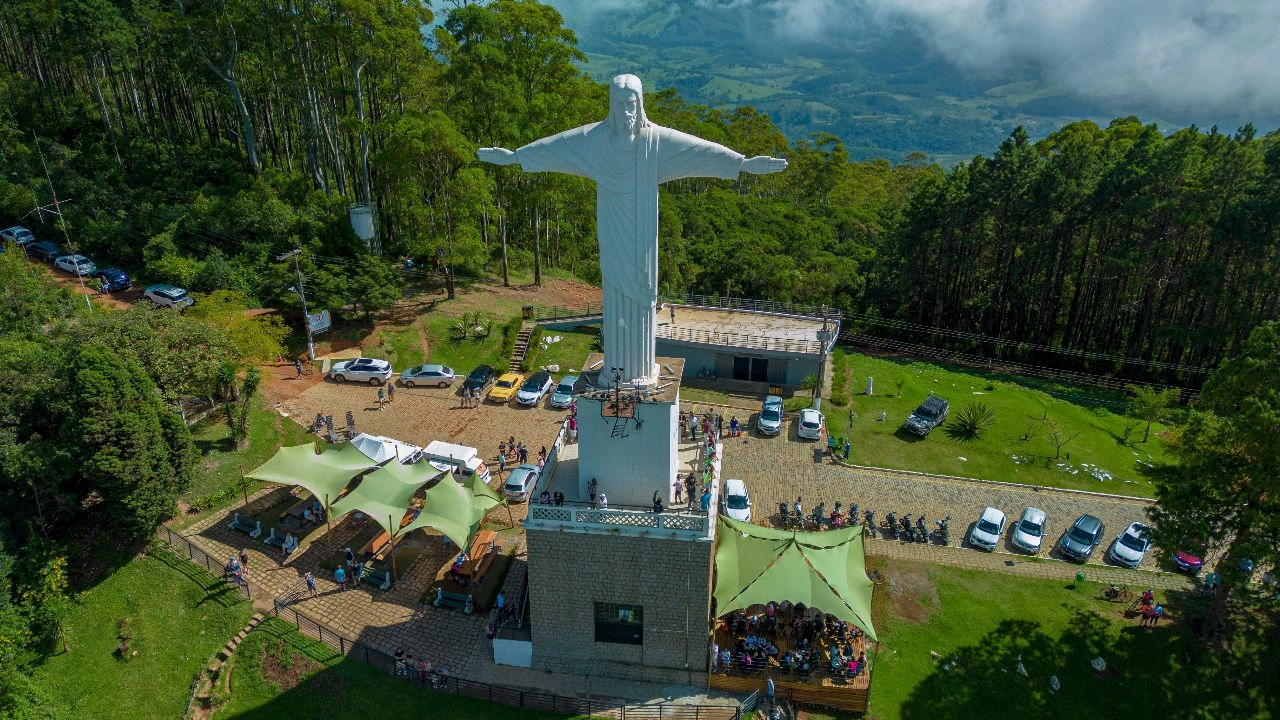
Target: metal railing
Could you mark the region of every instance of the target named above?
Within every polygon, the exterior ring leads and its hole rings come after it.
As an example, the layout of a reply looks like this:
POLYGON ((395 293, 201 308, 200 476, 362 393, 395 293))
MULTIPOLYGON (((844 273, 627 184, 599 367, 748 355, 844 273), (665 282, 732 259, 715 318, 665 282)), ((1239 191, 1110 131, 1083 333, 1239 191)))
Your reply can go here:
POLYGON ((667 530, 704 535, 708 532, 708 514, 700 511, 687 511, 667 510, 661 513, 655 513, 651 510, 616 507, 600 508, 581 503, 566 503, 562 505, 550 505, 534 504, 529 507, 529 520, 561 524, 584 525, 612 529, 631 528, 656 531, 667 530))
POLYGON ((294 625, 301 634, 317 639, 344 655, 381 669, 393 676, 437 691, 484 700, 512 707, 533 709, 573 715, 643 720, 742 720, 747 712, 741 704, 725 705, 693 705, 662 703, 650 705, 630 705, 617 701, 570 697, 485 683, 450 675, 420 673, 417 669, 396 662, 394 657, 359 641, 348 638, 286 604, 276 602, 273 609, 273 615, 294 625))
POLYGON ((189 561, 198 566, 203 566, 210 575, 221 580, 244 600, 252 600, 251 591, 247 582, 240 584, 227 580, 224 570, 225 565, 223 561, 215 559, 181 535, 174 532, 166 526, 161 526, 157 531, 157 537, 185 556, 189 561))
POLYGON ((603 305, 599 303, 588 303, 583 305, 567 307, 557 306, 535 306, 534 311, 534 319, 538 321, 552 321, 562 319, 570 319, 578 317, 586 317, 603 314, 603 305))
POLYGON ((656 330, 657 338, 685 342, 732 346, 749 349, 820 355, 824 352, 823 343, 817 340, 809 340, 772 337, 764 335, 745 335, 731 332, 715 331, 679 326, 659 325, 656 330))
POLYGON ((686 293, 663 296, 668 300, 692 306, 728 309, 736 309, 810 317, 818 319, 837 320, 842 319, 842 312, 837 308, 829 306, 815 306, 803 304, 742 298, 711 296, 686 293))

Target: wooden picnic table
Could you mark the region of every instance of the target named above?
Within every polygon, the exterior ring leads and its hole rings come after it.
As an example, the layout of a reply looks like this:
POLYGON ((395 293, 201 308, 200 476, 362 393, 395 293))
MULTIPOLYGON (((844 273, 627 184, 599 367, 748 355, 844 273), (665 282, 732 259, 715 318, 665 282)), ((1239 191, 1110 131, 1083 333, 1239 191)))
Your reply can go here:
MULTIPOLYGON (((315 502, 314 498, 309 495, 305 498, 300 500, 280 514, 280 519, 283 520, 287 517, 293 518, 302 524, 305 510, 313 507, 315 502)), ((313 510, 313 519, 316 516, 313 510)))
POLYGON ((390 548, 390 535, 383 529, 362 546, 357 554, 361 556, 369 555, 372 561, 379 562, 383 560, 390 548))
POLYGON ((483 578, 484 574, 494 561, 502 544, 498 537, 496 532, 486 530, 478 533, 471 546, 467 561, 458 566, 455 560, 453 571, 454 578, 460 583, 466 584, 480 582, 483 578))

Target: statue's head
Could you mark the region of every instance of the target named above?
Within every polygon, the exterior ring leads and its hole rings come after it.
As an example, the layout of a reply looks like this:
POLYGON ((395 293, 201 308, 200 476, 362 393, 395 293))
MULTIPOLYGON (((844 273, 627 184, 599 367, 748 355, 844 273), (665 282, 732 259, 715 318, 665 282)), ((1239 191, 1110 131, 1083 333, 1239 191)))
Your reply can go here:
POLYGON ((625 134, 633 138, 648 122, 643 109, 643 94, 641 80, 634 75, 625 74, 614 77, 610 86, 610 109, 609 122, 614 132, 625 134))

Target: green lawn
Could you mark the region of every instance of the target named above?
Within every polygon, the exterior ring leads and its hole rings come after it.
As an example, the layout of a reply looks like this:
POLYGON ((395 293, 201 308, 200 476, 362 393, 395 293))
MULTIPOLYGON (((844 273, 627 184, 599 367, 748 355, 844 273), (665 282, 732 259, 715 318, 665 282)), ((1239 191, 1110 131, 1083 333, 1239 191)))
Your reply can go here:
POLYGON ((431 717, 435 720, 470 720, 474 718, 498 717, 519 720, 536 720, 566 717, 561 715, 513 708, 475 699, 430 691, 404 680, 397 679, 358 660, 345 657, 326 645, 300 634, 284 620, 267 619, 239 645, 231 678, 230 700, 215 713, 215 717, 272 720, 310 720, 315 718, 371 716, 393 718, 431 717))
POLYGON ((1013 482, 1151 497, 1154 487, 1140 474, 1141 464, 1166 459, 1167 446, 1157 435, 1164 427, 1153 426, 1150 441, 1142 444, 1143 427, 1133 432, 1131 446, 1121 443, 1125 419, 1105 408, 1092 408, 1050 395, 1042 389, 921 363, 905 364, 850 354, 851 405, 845 407, 823 406, 832 435, 843 437, 847 433, 852 409, 852 461, 859 464, 913 470, 1013 482), (950 420, 923 439, 900 429, 903 420, 932 391, 951 401, 950 420), (995 423, 974 440, 957 434, 956 415, 969 403, 982 402, 996 413, 995 423), (1068 434, 1079 434, 1062 448, 1062 457, 1058 459, 1040 420, 1046 415, 1068 434), (868 397, 863 393, 867 377, 875 378, 875 395, 868 397), (1021 440, 1029 427, 1036 429, 1031 441, 1021 440), (1102 470, 1113 479, 1098 480, 1102 470))
POLYGON ((500 372, 506 369, 508 358, 502 356, 502 323, 506 318, 492 318, 492 330, 488 336, 480 339, 470 338, 459 340, 451 336, 450 331, 460 320, 456 317, 439 314, 430 314, 422 320, 425 327, 430 349, 429 360, 434 363, 444 364, 454 369, 455 373, 464 375, 478 364, 487 362, 500 372))
POLYGON ((68 618, 70 651, 50 656, 34 670, 34 679, 47 695, 67 707, 72 718, 172 719, 182 717, 193 679, 214 653, 248 622, 253 610, 249 601, 241 601, 223 584, 189 562, 161 549, 137 557, 95 586, 81 593, 68 618), (121 633, 132 634, 127 661, 115 656, 121 633))
MULTIPOLYGON (((238 495, 233 494, 222 497, 229 489, 238 490, 242 473, 252 470, 272 456, 280 446, 302 444, 310 437, 304 427, 265 408, 260 395, 252 399, 249 432, 249 444, 246 449, 237 451, 222 413, 216 412, 192 428, 193 439, 200 454, 200 463, 190 488, 180 496, 186 503, 198 505, 201 513, 231 503, 238 495)), ((258 487, 258 483, 250 483, 249 490, 250 494, 258 487)))
POLYGON ((581 371, 589 354, 595 350, 597 339, 595 335, 587 333, 544 330, 538 339, 536 331, 534 337, 542 342, 531 345, 527 359, 529 370, 534 370, 547 365, 556 364, 560 365, 560 372, 554 373, 557 377, 568 373, 570 369, 581 371), (546 342, 555 337, 560 337, 559 342, 546 342), (540 347, 544 342, 547 346, 545 350, 540 347))
POLYGON ((1206 608, 1205 598, 1157 593, 1157 599, 1166 605, 1166 619, 1155 629, 1138 628, 1136 620, 1123 617, 1123 607, 1100 600, 1099 585, 1085 581, 1078 590, 1062 582, 896 561, 885 572, 890 584, 876 586, 872 615, 883 647, 875 659, 868 718, 938 720, 998 716, 1020 718, 1148 717, 1165 718, 1267 718, 1278 706, 1280 655, 1276 649, 1277 623, 1259 613, 1254 627, 1242 627, 1234 634, 1234 655, 1220 656, 1207 650, 1191 635, 1191 619, 1206 608), (1089 662, 1099 656, 1106 662, 1106 673, 1096 673, 1089 662), (1226 677, 1239 678, 1240 685, 1227 690, 1226 677), (1056 674, 1061 689, 1053 693, 1049 679, 1056 674), (1015 672, 1021 655, 1028 678, 1015 672))

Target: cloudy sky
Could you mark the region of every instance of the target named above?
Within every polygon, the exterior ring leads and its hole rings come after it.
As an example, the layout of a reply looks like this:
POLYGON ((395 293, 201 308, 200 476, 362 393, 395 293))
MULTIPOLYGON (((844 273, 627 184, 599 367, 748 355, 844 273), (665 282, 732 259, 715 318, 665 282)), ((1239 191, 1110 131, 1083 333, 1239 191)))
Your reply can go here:
MULTIPOLYGON (((772 22, 752 25, 791 40, 837 42, 867 37, 892 26, 913 31, 927 47, 961 69, 994 70, 1028 64, 1038 68, 1044 80, 1090 98, 1118 101, 1202 117, 1276 117, 1280 110, 1280 0, 946 0, 683 0, 724 12, 771 16, 772 22)), ((656 0, 551 0, 572 21, 595 9, 655 4, 656 0)))

